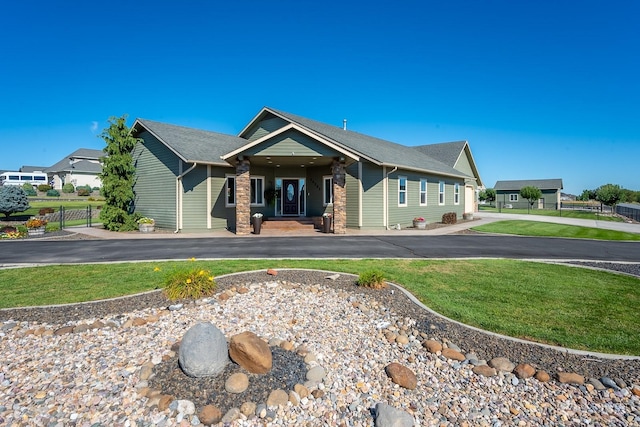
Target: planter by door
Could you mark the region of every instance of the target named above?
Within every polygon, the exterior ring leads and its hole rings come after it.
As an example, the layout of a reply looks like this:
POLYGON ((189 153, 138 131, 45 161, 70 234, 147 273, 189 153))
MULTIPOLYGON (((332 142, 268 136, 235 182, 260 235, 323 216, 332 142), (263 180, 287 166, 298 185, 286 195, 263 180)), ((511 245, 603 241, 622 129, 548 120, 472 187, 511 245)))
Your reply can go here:
POLYGON ((427 225, 426 221, 413 221, 413 224, 414 228, 421 229, 426 229, 426 225, 427 225))
POLYGON ((262 218, 256 217, 252 217, 252 223, 254 230, 254 234, 260 234, 261 228, 262 218))
POLYGON ((331 231, 331 224, 332 220, 331 217, 323 217, 323 233, 330 233, 331 231))
POLYGON ((147 233, 154 232, 155 228, 155 226, 154 224, 150 224, 147 223, 143 224, 139 224, 139 231, 143 233, 147 233))

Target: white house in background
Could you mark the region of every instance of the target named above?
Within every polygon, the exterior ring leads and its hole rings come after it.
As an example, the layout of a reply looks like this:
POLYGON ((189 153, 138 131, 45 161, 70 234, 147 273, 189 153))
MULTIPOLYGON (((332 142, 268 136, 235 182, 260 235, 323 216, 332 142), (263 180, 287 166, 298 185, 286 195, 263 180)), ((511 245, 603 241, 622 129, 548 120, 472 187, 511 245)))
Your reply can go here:
POLYGON ((53 184, 54 189, 61 190, 64 184, 71 183, 76 187, 79 186, 101 187, 101 183, 99 175, 102 171, 102 165, 99 158, 106 156, 102 150, 80 148, 45 170, 53 184))

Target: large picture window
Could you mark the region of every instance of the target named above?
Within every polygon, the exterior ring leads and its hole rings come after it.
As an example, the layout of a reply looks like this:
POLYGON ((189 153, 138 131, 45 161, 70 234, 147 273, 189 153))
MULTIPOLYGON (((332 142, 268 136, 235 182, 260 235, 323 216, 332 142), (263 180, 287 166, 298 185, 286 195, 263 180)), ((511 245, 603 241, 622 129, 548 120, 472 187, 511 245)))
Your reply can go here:
POLYGON ((458 183, 455 183, 454 186, 454 203, 455 205, 459 205, 460 201, 460 187, 458 183))
POLYGON ((444 205, 445 203, 445 182, 443 181, 439 181, 439 205, 444 205))
POLYGON ((333 178, 330 176, 326 176, 324 177, 323 178, 323 205, 326 206, 333 203, 333 178))
POLYGON ((420 196, 419 203, 422 207, 427 205, 427 180, 425 179, 421 179, 420 182, 420 196))
POLYGON ((399 176, 398 179, 398 206, 407 206, 407 178, 403 176, 399 176))

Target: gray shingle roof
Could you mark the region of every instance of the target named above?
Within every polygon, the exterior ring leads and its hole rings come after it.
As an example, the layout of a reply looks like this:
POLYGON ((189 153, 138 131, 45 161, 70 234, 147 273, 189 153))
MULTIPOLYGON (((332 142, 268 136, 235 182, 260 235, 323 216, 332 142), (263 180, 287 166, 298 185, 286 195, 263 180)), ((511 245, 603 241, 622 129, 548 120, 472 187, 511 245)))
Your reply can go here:
POLYGON ((73 171, 79 171, 93 173, 91 172, 101 173, 101 165, 84 160, 77 161, 71 169, 69 161, 71 158, 78 159, 86 159, 97 160, 106 155, 102 150, 80 148, 65 157, 50 167, 46 168, 45 172, 49 173, 53 173, 72 170, 73 171))
POLYGON ((458 141, 454 142, 449 142, 432 144, 412 147, 415 149, 451 167, 454 167, 462 151, 467 143, 466 141, 458 141))
POLYGON ((410 147, 384 140, 313 120, 267 107, 266 110, 280 116, 285 119, 298 124, 347 148, 379 164, 394 166, 401 168, 426 171, 460 177, 467 177, 467 175, 442 162, 437 160, 410 147))
POLYGON ((20 169, 19 171, 23 173, 36 172, 44 172, 47 168, 48 167, 42 166, 35 166, 23 165, 20 169))
POLYGON ((162 123, 144 119, 137 119, 136 122, 140 124, 164 143, 180 157, 187 162, 195 162, 211 164, 229 165, 221 160, 220 156, 248 144, 247 140, 235 136, 162 123))
POLYGON ((519 191, 522 188, 526 186, 532 186, 536 187, 541 190, 556 189, 562 189, 563 187, 562 179, 540 179, 536 180, 513 180, 497 181, 493 189, 497 191, 500 190, 502 191, 515 190, 519 191))

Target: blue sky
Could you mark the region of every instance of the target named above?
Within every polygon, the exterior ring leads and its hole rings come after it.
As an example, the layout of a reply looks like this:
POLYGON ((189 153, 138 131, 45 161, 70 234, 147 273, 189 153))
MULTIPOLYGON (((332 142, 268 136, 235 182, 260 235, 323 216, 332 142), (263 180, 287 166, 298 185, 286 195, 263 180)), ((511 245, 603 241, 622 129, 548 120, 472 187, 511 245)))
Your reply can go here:
POLYGON ((0 169, 16 170, 23 165, 50 166, 78 148, 103 149, 104 143, 98 136, 111 116, 129 115, 129 125, 138 117, 236 135, 264 105, 339 126, 346 117, 349 129, 406 145, 468 140, 486 187, 492 187, 497 180, 563 178, 566 192, 575 193, 610 182, 638 191, 640 100, 640 1, 579 1, 405 1, 401 2, 363 1, 155 1, 63 2, 25 0, 4 4, 0 20, 0 169))

